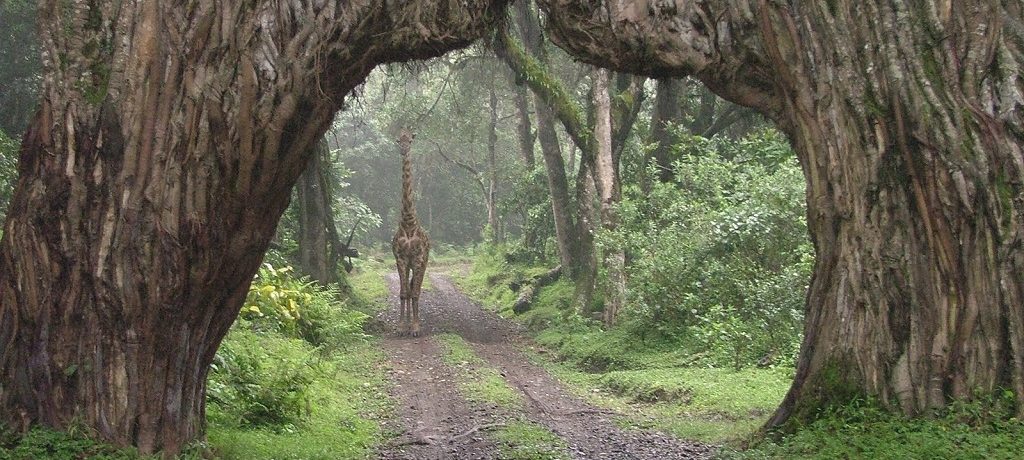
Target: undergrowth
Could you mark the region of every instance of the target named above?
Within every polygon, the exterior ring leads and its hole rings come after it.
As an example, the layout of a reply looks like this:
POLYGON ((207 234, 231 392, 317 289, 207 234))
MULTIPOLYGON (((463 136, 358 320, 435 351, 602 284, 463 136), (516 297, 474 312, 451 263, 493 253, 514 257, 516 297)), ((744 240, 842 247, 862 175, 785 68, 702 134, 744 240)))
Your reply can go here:
POLYGON ((371 314, 380 307, 387 290, 377 274, 350 277, 351 294, 343 297, 336 286, 323 287, 295 276, 288 267, 278 268, 266 265, 255 280, 241 315, 218 351, 208 380, 208 441, 213 456, 229 459, 306 459, 369 458, 382 435, 379 423, 391 409, 381 363, 385 359, 374 338, 364 333, 371 314))
POLYGON ((804 458, 809 459, 859 458, 902 459, 1017 459, 1024 450, 1024 424, 1013 414, 1012 392, 995 402, 955 403, 948 409, 928 416, 910 419, 887 411, 872 402, 856 402, 824 412, 817 420, 782 438, 762 437, 759 431, 787 392, 794 372, 793 367, 770 364, 763 368, 747 365, 737 370, 728 353, 717 353, 700 349, 700 337, 669 336, 645 330, 626 316, 617 328, 606 329, 596 321, 578 316, 570 307, 574 286, 564 279, 542 289, 528 312, 514 316, 510 307, 516 296, 510 285, 545 270, 537 267, 526 268, 506 262, 499 252, 481 252, 470 274, 458 280, 465 291, 489 308, 524 324, 536 340, 530 356, 590 403, 634 415, 621 421, 624 426, 657 428, 684 438, 727 445, 718 455, 732 459, 804 458))
MULTIPOLYGON (((92 459, 103 460, 158 460, 158 456, 142 456, 133 448, 118 448, 92 439, 84 429, 73 424, 64 432, 36 426, 22 436, 16 436, 8 432, 0 432, 0 460, 30 460, 41 459, 64 460, 92 459)), ((202 458, 193 452, 184 454, 179 459, 202 458)))
POLYGON ((890 412, 871 401, 858 401, 830 410, 817 420, 791 435, 775 440, 767 438, 746 451, 724 451, 722 458, 741 460, 786 458, 801 459, 869 458, 874 459, 1018 459, 1024 450, 1024 423, 1012 415, 1012 395, 1007 399, 1004 394, 1001 402, 994 402, 990 399, 969 403, 958 402, 945 409, 925 417, 910 419, 890 412))

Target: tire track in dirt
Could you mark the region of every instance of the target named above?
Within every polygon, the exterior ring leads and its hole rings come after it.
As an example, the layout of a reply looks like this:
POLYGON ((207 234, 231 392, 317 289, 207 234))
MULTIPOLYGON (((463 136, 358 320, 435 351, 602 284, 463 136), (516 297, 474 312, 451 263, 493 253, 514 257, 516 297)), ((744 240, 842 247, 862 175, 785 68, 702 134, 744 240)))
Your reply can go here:
MULTIPOLYGON (((398 438, 398 444, 381 452, 381 459, 455 459, 498 458, 497 447, 479 432, 467 437, 461 435, 481 426, 504 421, 510 414, 473 407, 458 394, 456 375, 441 360, 442 349, 430 336, 441 333, 457 333, 472 346, 477 355, 499 370, 511 387, 522 393, 526 418, 547 428, 566 441, 573 459, 654 459, 661 460, 710 458, 714 448, 705 444, 683 441, 656 431, 623 429, 616 425, 614 415, 590 405, 572 394, 544 369, 531 363, 519 350, 528 345, 518 325, 485 310, 458 290, 447 276, 430 274, 432 289, 421 294, 421 318, 424 336, 418 339, 398 338, 392 332, 383 341, 392 362, 392 377, 395 383, 394 397, 400 403, 396 430, 405 433, 398 438)), ((391 293, 391 307, 382 319, 393 332, 397 321, 397 275, 386 276, 391 293)))

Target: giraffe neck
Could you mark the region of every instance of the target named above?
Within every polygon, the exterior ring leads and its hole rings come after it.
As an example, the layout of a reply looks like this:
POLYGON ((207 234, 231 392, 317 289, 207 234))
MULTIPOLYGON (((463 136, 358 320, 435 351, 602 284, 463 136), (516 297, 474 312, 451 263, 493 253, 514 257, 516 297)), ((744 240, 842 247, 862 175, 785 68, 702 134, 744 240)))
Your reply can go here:
POLYGON ((412 166, 410 157, 407 153, 402 155, 403 164, 402 187, 403 185, 402 196, 401 221, 402 228, 415 228, 418 224, 413 197, 412 172, 412 166))

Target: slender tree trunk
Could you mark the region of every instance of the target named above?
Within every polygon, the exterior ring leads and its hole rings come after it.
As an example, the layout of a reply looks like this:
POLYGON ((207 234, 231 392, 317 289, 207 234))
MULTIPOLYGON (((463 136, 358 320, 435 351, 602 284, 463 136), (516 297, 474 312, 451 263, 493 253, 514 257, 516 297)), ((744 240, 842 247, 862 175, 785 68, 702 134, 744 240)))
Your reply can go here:
MULTIPOLYGON (((564 271, 570 278, 575 276, 577 263, 575 255, 578 250, 578 240, 575 220, 573 216, 565 164, 555 126, 555 116, 541 96, 534 93, 534 104, 536 108, 537 134, 545 167, 548 187, 551 196, 552 212, 560 261, 564 271)), ((526 51, 544 65, 548 61, 543 46, 541 32, 535 12, 528 1, 521 0, 515 3, 517 22, 522 34, 526 51)))
POLYGON ((537 113, 538 135, 540 141, 542 157, 544 161, 548 187, 551 195, 551 204, 560 261, 564 272, 570 277, 575 277, 577 264, 576 255, 579 251, 578 236, 570 198, 568 181, 552 113, 547 107, 537 104, 537 113))
POLYGON ((337 250, 329 240, 328 229, 328 220, 333 222, 334 218, 323 179, 324 174, 323 170, 328 148, 325 139, 321 139, 317 144, 307 167, 299 178, 296 188, 299 222, 298 242, 299 262, 302 272, 323 285, 337 281, 337 258, 333 255, 337 250))
MULTIPOLYGON (((594 132, 597 145, 597 155, 593 177, 600 203, 600 217, 603 231, 613 233, 618 229, 618 212, 616 208, 621 199, 621 192, 612 141, 611 103, 609 96, 609 70, 597 68, 594 72, 594 84, 593 91, 595 118, 594 132)), ((607 277, 605 288, 604 324, 609 327, 613 326, 625 300, 624 251, 622 247, 603 247, 602 258, 607 277)))
POLYGON ((220 341, 235 318, 295 182, 344 95, 362 81, 375 64, 388 60, 424 58, 467 44, 482 34, 502 8, 496 1, 390 3, 366 2, 339 7, 334 2, 168 2, 45 0, 39 6, 45 74, 40 108, 22 142, 20 173, 0 246, 0 420, 18 429, 37 423, 61 428, 76 420, 109 442, 137 445, 143 454, 163 450, 171 454, 201 435, 204 423, 204 393, 208 366, 220 341))
POLYGON ((595 158, 581 154, 580 165, 576 182, 576 198, 579 215, 576 227, 578 250, 574 256, 576 267, 576 271, 574 295, 574 309, 584 316, 588 316, 593 302, 594 291, 598 269, 594 239, 596 231, 597 213, 595 209, 596 196, 595 183, 593 175, 595 158))
POLYGON ((651 124, 651 140, 655 145, 649 156, 657 167, 657 179, 661 182, 672 182, 674 175, 672 164, 671 150, 678 140, 669 128, 669 124, 677 124, 682 122, 682 93, 684 86, 682 80, 671 78, 665 78, 657 80, 655 101, 651 124))
POLYGON ((791 137, 808 181, 808 220, 817 255, 808 295, 805 336, 793 386, 768 426, 812 418, 823 407, 867 394, 911 416, 981 393, 1010 389, 1016 395, 1018 414, 1024 415, 1024 238, 1024 94, 1020 90, 1024 32, 1018 25, 1024 14, 1023 2, 937 2, 890 1, 774 3, 712 1, 658 5, 652 17, 610 2, 581 3, 545 0, 553 38, 570 52, 619 69, 681 76, 691 72, 719 94, 772 116, 791 137), (667 28, 692 30, 692 34, 672 34, 667 28))
POLYGON ((495 241, 499 243, 503 241, 503 236, 498 215, 497 202, 498 185, 497 164, 497 126, 498 122, 497 103, 497 97, 493 85, 492 85, 489 92, 489 96, 490 119, 488 137, 487 178, 486 199, 487 217, 487 221, 495 241))
POLYGON ((535 166, 534 143, 534 137, 530 115, 528 95, 528 90, 523 86, 514 84, 516 110, 519 118, 518 129, 518 135, 520 143, 520 148, 523 161, 527 171, 532 171, 535 166))

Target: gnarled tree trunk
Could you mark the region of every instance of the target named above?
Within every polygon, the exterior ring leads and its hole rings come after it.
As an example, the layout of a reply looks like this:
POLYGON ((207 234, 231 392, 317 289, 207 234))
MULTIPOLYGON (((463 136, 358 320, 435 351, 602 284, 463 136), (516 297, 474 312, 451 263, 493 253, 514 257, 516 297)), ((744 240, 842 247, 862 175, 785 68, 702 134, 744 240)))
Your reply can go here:
POLYGON ((172 2, 43 0, 40 20, 46 74, 41 107, 25 136, 21 151, 20 174, 0 247, 0 420, 16 427, 34 423, 61 427, 77 419, 111 442, 137 445, 142 452, 176 451, 203 432, 205 375, 217 346, 235 318, 295 182, 344 95, 380 62, 429 57, 469 43, 493 22, 503 6, 500 1, 437 2, 172 2))
POLYGON ((808 219, 817 257, 808 297, 806 330, 795 382, 769 426, 781 425, 792 417, 810 418, 824 405, 867 394, 912 415, 973 395, 1006 387, 1016 393, 1019 413, 1024 414, 1024 255, 1024 92, 1021 75, 1023 2, 947 2, 887 1, 778 3, 745 1, 589 3, 547 0, 552 39, 572 53, 615 68, 659 75, 695 75, 727 99, 756 108, 774 118, 792 139, 808 181, 808 219))

